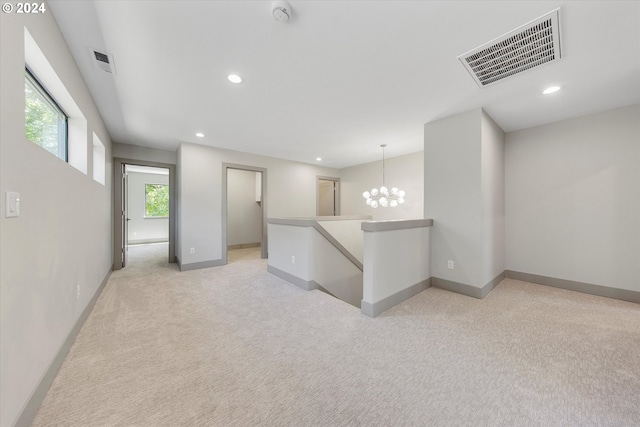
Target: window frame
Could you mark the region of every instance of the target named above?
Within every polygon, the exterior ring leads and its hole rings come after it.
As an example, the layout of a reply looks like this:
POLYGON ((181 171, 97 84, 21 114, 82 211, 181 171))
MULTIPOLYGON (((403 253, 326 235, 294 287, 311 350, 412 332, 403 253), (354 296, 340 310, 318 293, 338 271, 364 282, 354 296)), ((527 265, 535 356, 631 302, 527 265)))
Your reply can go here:
POLYGON ((169 192, 170 190, 168 184, 156 183, 145 183, 145 197, 144 210, 143 219, 165 219, 169 218, 169 215, 165 216, 153 216, 147 215, 147 197, 148 193, 147 190, 147 186, 160 186, 167 187, 168 192, 167 195, 167 211, 170 212, 170 196, 169 192))
MULTIPOLYGON (((62 129, 61 129, 64 134, 62 139, 64 144, 63 150, 58 147, 58 154, 54 153, 48 150, 39 143, 26 138, 31 142, 39 146, 45 150, 68 163, 69 155, 69 116, 31 70, 27 65, 25 68, 25 80, 29 82, 35 91, 39 93, 54 111, 55 110, 64 117, 62 129)), ((25 136, 26 134, 26 105, 25 107, 25 136)), ((60 135, 58 139, 60 140, 60 135)))

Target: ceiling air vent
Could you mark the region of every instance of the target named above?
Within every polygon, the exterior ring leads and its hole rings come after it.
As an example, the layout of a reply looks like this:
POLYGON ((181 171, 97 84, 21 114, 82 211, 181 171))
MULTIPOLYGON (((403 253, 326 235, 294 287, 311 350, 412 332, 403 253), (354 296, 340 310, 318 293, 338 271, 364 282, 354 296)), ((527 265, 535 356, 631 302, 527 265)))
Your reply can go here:
POLYGON ((458 57, 479 86, 483 87, 500 80, 546 63, 561 59, 559 20, 559 8, 500 37, 478 47, 458 57))
POLYGON ((114 62, 111 54, 105 53, 92 49, 90 49, 92 60, 95 66, 100 70, 110 73, 115 74, 114 62))

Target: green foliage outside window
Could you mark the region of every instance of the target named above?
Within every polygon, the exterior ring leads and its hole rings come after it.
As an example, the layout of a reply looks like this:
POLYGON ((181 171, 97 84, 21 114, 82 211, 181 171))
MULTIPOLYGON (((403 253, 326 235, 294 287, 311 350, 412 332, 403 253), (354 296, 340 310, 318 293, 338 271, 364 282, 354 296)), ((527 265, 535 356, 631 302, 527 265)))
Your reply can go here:
POLYGON ((169 217, 169 186, 161 184, 145 184, 145 217, 169 217))
POLYGON ((25 75, 25 131, 27 139, 39 145, 48 151, 61 158, 66 161, 66 125, 67 117, 60 109, 30 73, 27 71, 25 75))

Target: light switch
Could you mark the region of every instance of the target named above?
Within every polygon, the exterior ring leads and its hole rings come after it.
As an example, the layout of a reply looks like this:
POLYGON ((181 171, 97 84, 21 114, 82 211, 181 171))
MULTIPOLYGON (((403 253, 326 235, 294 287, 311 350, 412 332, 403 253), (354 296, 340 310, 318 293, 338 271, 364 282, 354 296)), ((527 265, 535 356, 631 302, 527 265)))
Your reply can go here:
POLYGON ((15 192, 6 192, 6 212, 5 217, 9 218, 12 217, 19 217, 19 210, 20 198, 19 193, 15 192))

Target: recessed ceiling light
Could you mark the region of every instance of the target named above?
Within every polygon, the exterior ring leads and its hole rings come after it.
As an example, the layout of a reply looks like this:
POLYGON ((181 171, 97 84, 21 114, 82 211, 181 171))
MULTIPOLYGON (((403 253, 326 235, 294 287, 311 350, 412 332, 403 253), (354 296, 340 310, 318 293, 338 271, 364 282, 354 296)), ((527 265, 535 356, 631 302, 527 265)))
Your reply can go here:
POLYGON ((228 74, 228 80, 233 83, 240 83, 242 82, 242 78, 239 76, 234 74, 230 74, 229 76, 228 74))
POLYGON ((547 88, 542 92, 544 95, 548 95, 556 92, 560 90, 562 88, 559 86, 552 86, 547 88))
POLYGON ((199 132, 195 134, 196 136, 201 138, 205 136, 203 133, 199 132))
POLYGON ((316 161, 320 161, 323 159, 319 157, 318 158, 317 156, 316 161))

